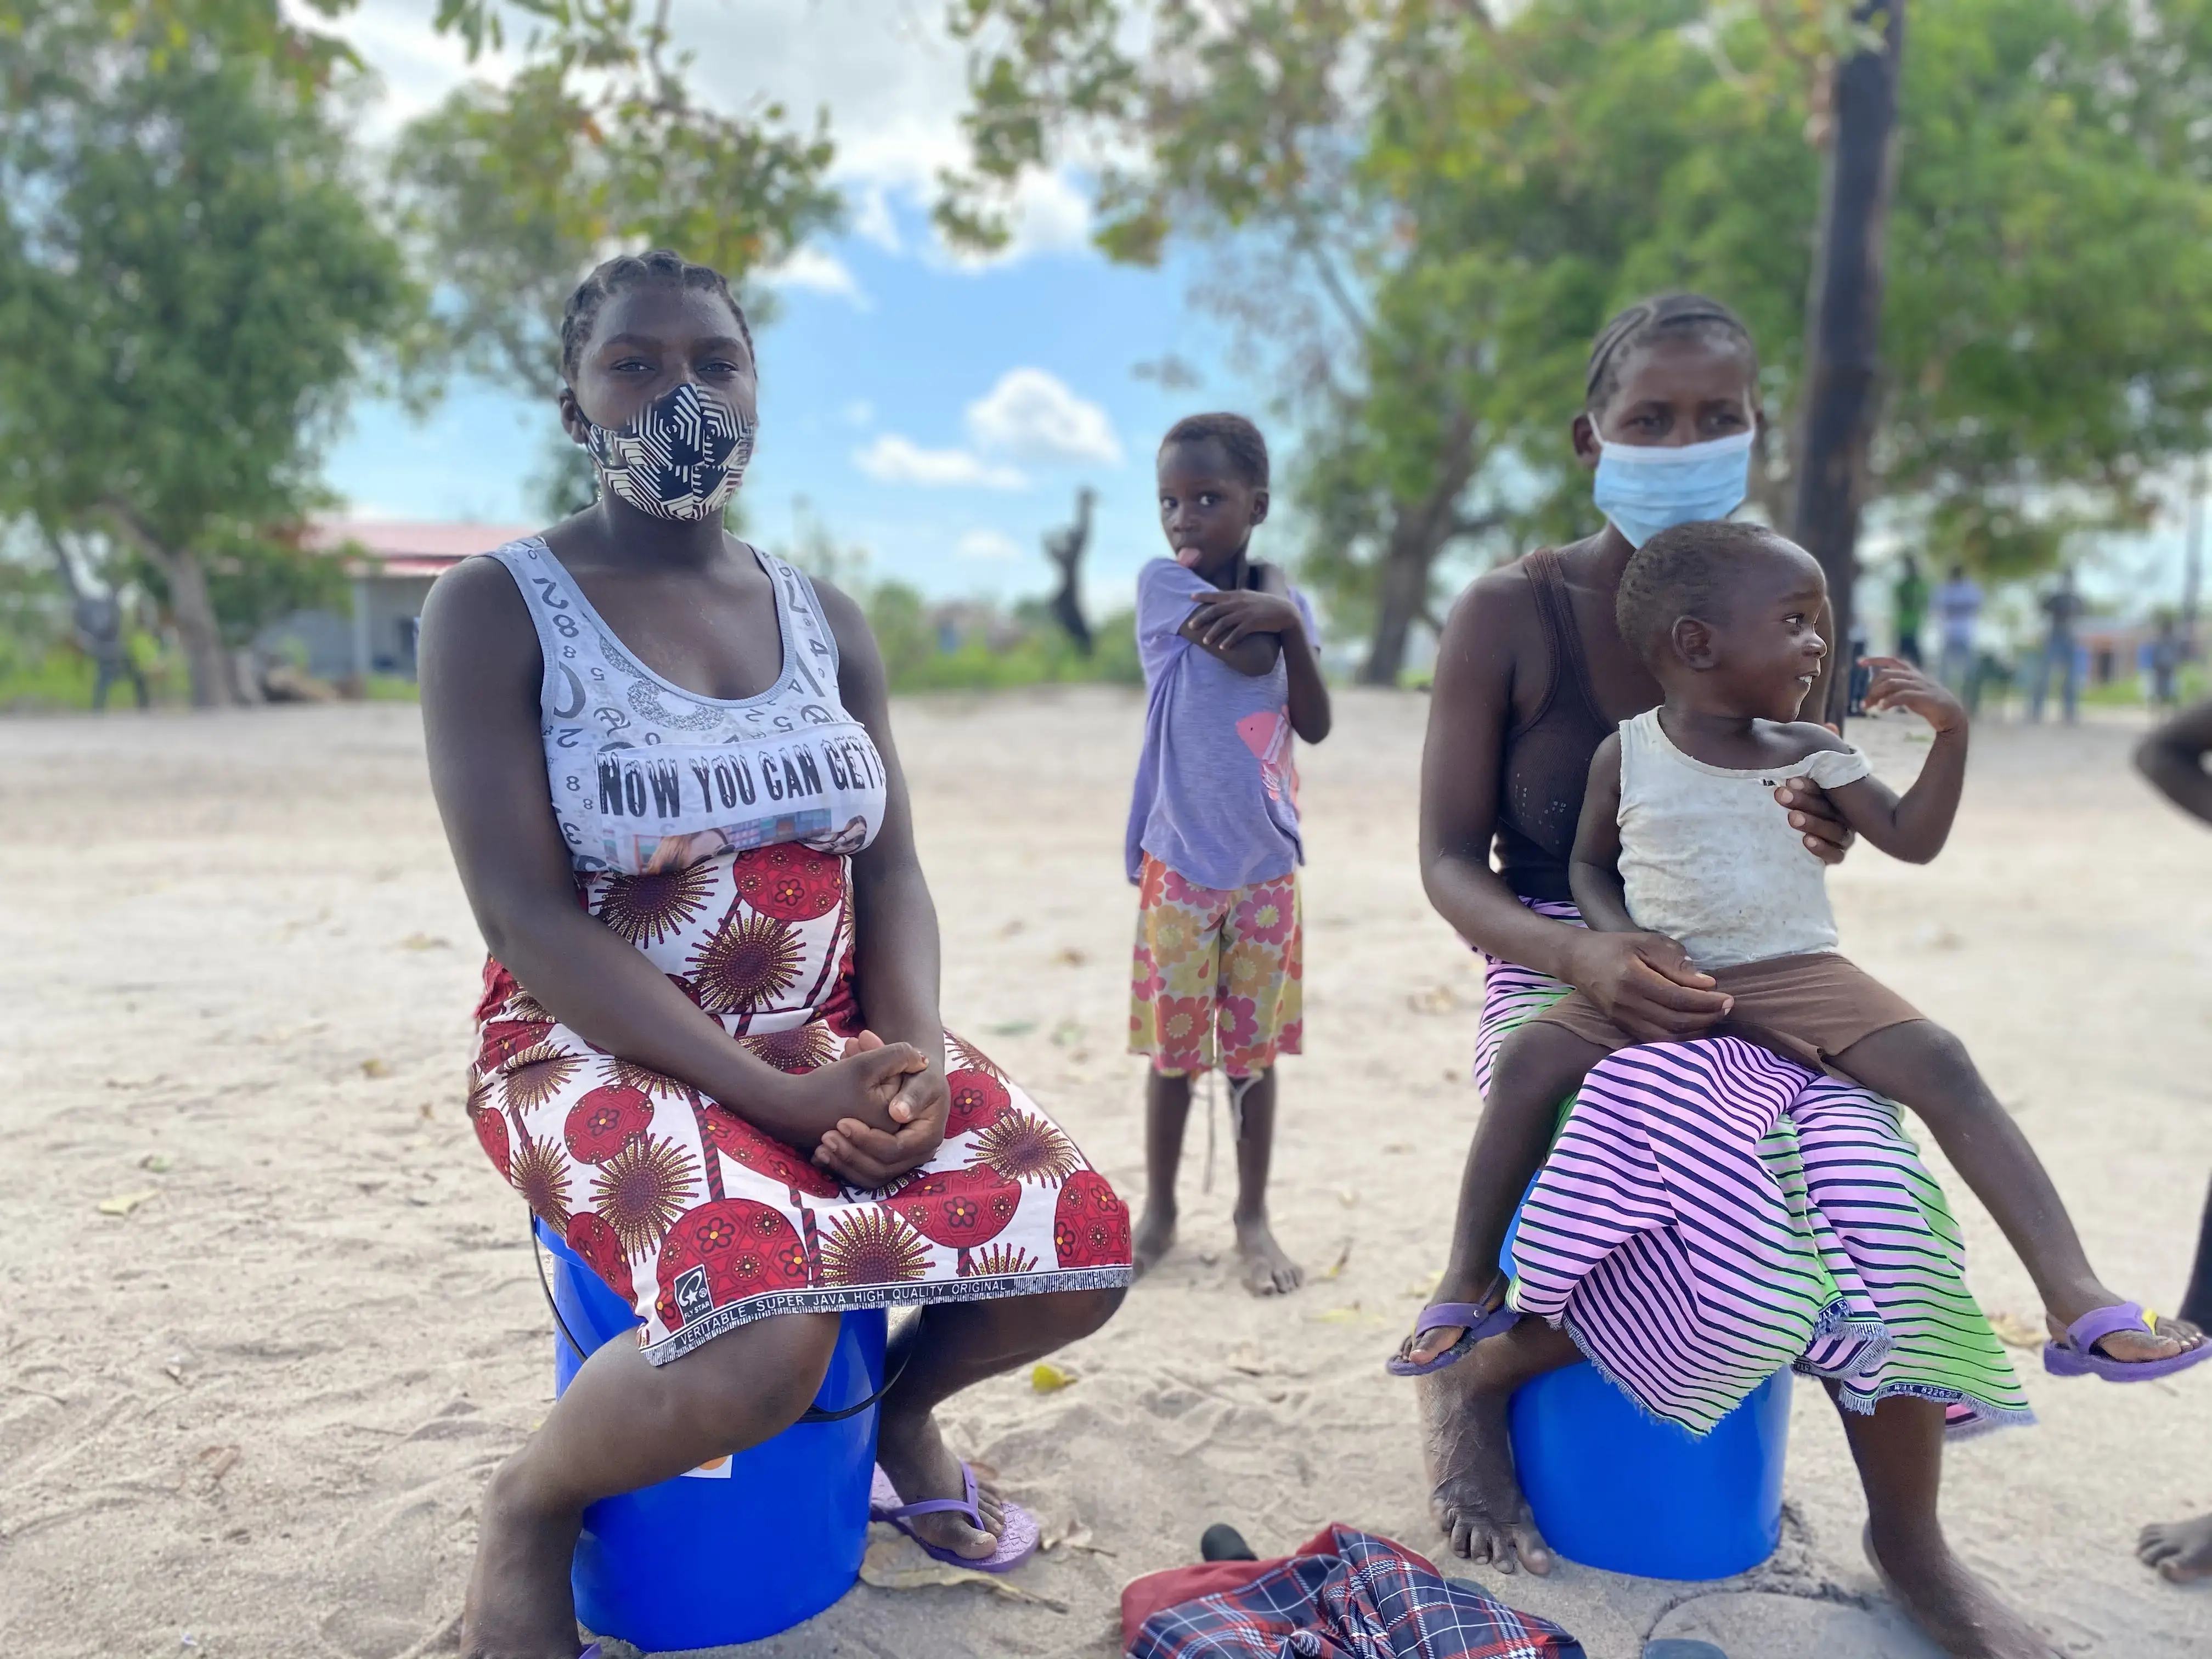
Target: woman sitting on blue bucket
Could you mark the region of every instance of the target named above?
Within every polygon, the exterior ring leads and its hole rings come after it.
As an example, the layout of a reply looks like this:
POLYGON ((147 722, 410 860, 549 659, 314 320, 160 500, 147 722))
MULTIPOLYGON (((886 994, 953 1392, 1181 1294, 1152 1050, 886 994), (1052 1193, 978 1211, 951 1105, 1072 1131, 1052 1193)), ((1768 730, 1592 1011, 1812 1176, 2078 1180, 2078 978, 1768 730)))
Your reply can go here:
POLYGON ((939 1017, 939 935, 888 722, 884 671, 862 614, 848 597, 728 535, 721 518, 753 448, 758 385, 747 321, 719 273, 658 251, 603 264, 572 296, 562 329, 563 426, 590 453, 602 487, 596 504, 542 534, 465 562, 440 580, 423 615, 421 684, 432 783, 465 890, 490 949, 469 1111, 484 1152, 529 1205, 643 1320, 637 1340, 601 1347, 489 1487, 463 1620, 463 1651, 501 1659, 572 1659, 580 1650, 568 1575, 584 1508, 768 1440, 806 1411, 848 1308, 924 1304, 889 1358, 878 1451, 902 1522, 933 1554, 1000 1571, 1036 1547, 1035 1522, 979 1482, 939 1437, 933 1409, 953 1393, 1091 1334, 1111 1315, 1131 1275, 1127 1211, 1066 1133, 978 1050, 945 1032, 939 1017))
MULTIPOLYGON (((1759 1148, 1771 1184, 1798 1197, 1784 1243, 1792 1297, 1771 1325, 1716 1318, 1684 1291, 1679 1234, 1660 1219, 1606 1255, 1570 1297, 1559 1328, 1523 1317, 1488 1341, 1468 1339, 1502 1288, 1457 1247, 1431 1311, 1394 1368, 1422 1373, 1432 1511, 1461 1556, 1544 1572, 1551 1562, 1513 1472, 1506 1407, 1520 1384, 1587 1355, 1649 1411, 1693 1398, 1708 1428, 1778 1368, 1801 1363, 1831 1380, 1868 1495, 1871 1555, 1900 1604, 1951 1655, 2042 1656, 2050 1647, 1949 1551, 1937 1515, 1945 1430, 2027 1420, 2026 1401, 2002 1349, 1962 1282, 1960 1235, 1888 1104, 1860 1088, 1820 1078, 1791 1100, 1759 1148), (1863 1309, 1881 1340, 1825 1323, 1829 1308, 1863 1309)), ((1594 347, 1573 439, 1609 521, 1596 535, 1481 577, 1455 607, 1440 643, 1422 787, 1422 858, 1431 902, 1488 960, 1475 1076, 1484 1088, 1504 1035, 1576 988, 1640 1041, 1674 1040, 1669 1061, 1717 1101, 1743 1092, 1742 1043, 1690 1041, 1720 1021, 1727 1000, 1645 959, 1639 936, 1581 928, 1568 883, 1569 860, 1594 752, 1619 724, 1657 705, 1661 690, 1615 623, 1616 589, 1636 545, 1671 525, 1724 517, 1742 501, 1759 412, 1757 360, 1747 332, 1731 311, 1705 297, 1675 294, 1633 306, 1607 325, 1594 347)), ((1498 1127, 1486 1115, 1468 1162, 1461 1217, 1510 1212, 1521 1193, 1490 1190, 1530 1161, 1516 1149, 1485 1143, 1498 1127)), ((1798 775, 1777 782, 1809 850, 1832 863, 1849 832, 1820 787, 1798 775)), ((1630 1048, 1595 1068, 1590 1092, 1649 1051, 1630 1048)))

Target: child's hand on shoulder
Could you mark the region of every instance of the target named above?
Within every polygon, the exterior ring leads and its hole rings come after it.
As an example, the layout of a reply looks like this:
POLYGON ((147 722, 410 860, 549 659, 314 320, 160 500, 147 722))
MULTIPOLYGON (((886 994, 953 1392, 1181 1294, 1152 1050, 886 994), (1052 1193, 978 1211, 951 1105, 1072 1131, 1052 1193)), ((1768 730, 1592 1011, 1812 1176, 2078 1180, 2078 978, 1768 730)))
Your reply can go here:
POLYGON ((1185 635, 1210 649, 1231 648, 1247 638, 1261 634, 1289 635, 1303 630, 1304 620, 1294 602, 1285 594, 1247 589, 1231 589, 1200 596, 1195 602, 1185 635))
POLYGON ((1875 672, 1865 693, 1864 706, 1869 713, 1899 708, 1921 717, 1939 734, 1963 729, 1967 725, 1967 713, 1958 697, 1939 682, 1903 659, 1893 657, 1875 657, 1862 659, 1875 672))

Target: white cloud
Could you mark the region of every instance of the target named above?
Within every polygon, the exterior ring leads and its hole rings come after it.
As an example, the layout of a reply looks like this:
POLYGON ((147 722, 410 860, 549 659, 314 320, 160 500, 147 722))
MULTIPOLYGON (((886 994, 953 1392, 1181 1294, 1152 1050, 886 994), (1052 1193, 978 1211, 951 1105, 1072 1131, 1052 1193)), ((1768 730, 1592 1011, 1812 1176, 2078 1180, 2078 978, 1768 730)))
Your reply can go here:
POLYGON ((802 246, 780 265, 762 274, 762 279, 771 287, 802 289, 846 299, 860 309, 868 309, 871 302, 851 270, 832 253, 809 244, 802 246))
MULTIPOLYGON (((1065 168, 1024 175, 1007 206, 1008 242, 994 252, 950 251, 939 246, 939 256, 958 269, 977 271, 1040 254, 1080 252, 1090 248, 1092 224, 1091 203, 1065 168)), ((913 191, 920 201, 932 200, 935 185, 933 174, 930 185, 913 191)), ((950 165, 957 166, 963 158, 956 154, 950 165)))
POLYGON ((866 475, 879 482, 933 487, 976 487, 997 489, 1025 489, 1028 479, 1015 468, 989 463, 964 450, 925 450, 902 435, 886 433, 854 453, 854 462, 866 475))
POLYGON ((1110 466, 1120 465, 1123 453, 1104 409, 1079 397, 1060 380, 1042 369, 1024 367, 1006 372, 991 390, 966 410, 966 424, 978 447, 1025 461, 1048 463, 1091 462, 1110 466))
POLYGON ((879 184, 862 186, 848 197, 851 229, 856 235, 895 255, 905 252, 903 239, 886 189, 879 184))
POLYGON ((872 425, 876 416, 873 404, 866 398, 853 400, 846 404, 842 412, 848 424, 864 428, 872 425))
POLYGON ((962 559, 1002 562, 1023 557, 1024 549, 1012 538, 1000 532, 987 529, 975 529, 963 534, 956 543, 956 552, 962 559))

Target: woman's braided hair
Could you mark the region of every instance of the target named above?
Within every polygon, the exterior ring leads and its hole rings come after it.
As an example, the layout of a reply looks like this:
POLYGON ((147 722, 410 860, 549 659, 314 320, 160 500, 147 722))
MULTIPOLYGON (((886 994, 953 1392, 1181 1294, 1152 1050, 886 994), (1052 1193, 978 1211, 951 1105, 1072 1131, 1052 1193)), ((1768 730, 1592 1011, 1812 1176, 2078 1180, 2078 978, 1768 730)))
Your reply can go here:
POLYGON ((1720 302, 1698 294, 1677 292, 1649 297, 1626 308, 1607 323, 1592 345, 1586 377, 1585 411, 1593 413, 1603 408, 1618 386, 1620 367, 1633 349, 1663 336, 1679 332, 1711 332, 1725 335, 1740 343, 1756 369, 1756 349, 1747 328, 1732 309, 1720 302))
POLYGON ((750 353, 753 343, 746 315, 722 274, 710 266, 690 262, 673 251, 657 248, 641 254, 617 256, 601 264, 577 287, 568 301, 560 328, 561 366, 564 380, 573 381, 580 356, 602 305, 617 292, 647 283, 661 283, 710 292, 722 299, 736 317, 739 332, 750 353))

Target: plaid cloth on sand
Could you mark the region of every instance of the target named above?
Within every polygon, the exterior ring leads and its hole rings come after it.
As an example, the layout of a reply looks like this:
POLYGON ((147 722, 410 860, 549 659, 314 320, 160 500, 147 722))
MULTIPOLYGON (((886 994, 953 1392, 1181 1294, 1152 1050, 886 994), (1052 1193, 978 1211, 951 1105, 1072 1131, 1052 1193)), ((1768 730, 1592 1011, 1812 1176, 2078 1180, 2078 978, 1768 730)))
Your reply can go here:
POLYGON ((1333 1523, 1288 1559, 1249 1563, 1218 1562, 1149 1575, 1127 1585, 1123 1593, 1124 1638, 1129 1659, 1585 1659, 1582 1645, 1558 1626, 1499 1603, 1471 1582, 1444 1579, 1430 1561, 1389 1540, 1333 1523))

